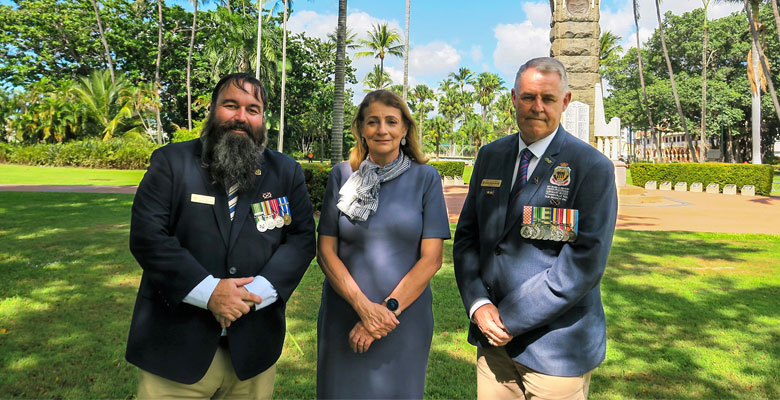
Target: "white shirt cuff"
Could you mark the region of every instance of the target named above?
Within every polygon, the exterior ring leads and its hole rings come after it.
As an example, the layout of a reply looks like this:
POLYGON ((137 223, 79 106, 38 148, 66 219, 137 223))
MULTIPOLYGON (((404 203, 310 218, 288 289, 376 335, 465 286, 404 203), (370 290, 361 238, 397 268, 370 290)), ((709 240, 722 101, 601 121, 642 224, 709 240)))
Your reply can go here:
POLYGON ((484 298, 478 298, 472 305, 469 311, 469 318, 472 322, 473 320, 473 315, 476 310, 480 307, 486 304, 492 304, 492 302, 487 298, 482 297, 484 298))
POLYGON ((253 281, 245 285, 245 287, 248 291, 261 297, 262 301, 259 305, 255 305, 255 310, 259 310, 272 304, 278 299, 278 295, 274 287, 267 279, 260 275, 255 276, 253 281))
POLYGON ((209 275, 200 282, 183 300, 183 302, 190 304, 203 309, 208 309, 207 304, 212 294, 220 280, 209 275))

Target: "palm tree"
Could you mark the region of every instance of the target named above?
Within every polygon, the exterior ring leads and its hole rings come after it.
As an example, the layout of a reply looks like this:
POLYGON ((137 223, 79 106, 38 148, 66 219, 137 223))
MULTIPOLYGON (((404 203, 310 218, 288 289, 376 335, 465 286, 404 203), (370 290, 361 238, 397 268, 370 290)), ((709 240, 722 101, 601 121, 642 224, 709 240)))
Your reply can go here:
POLYGON ((698 159, 696 150, 693 146, 687 124, 687 121, 682 109, 674 78, 674 74, 671 63, 666 43, 664 30, 660 12, 660 0, 655 0, 657 18, 659 25, 659 31, 661 39, 662 47, 667 67, 674 99, 684 132, 684 136, 691 154, 694 162, 698 162, 698 159))
POLYGON ((158 16, 158 47, 155 72, 155 90, 156 104, 155 108, 157 127, 157 144, 163 144, 163 130, 159 103, 160 101, 160 95, 159 91, 161 86, 160 79, 160 70, 162 46, 162 4, 162 0, 157 0, 158 16))
POLYGON ((368 51, 359 52, 354 55, 359 58, 372 56, 380 59, 379 72, 378 77, 384 77, 384 70, 383 66, 384 60, 387 55, 391 55, 400 57, 404 55, 404 47, 397 32, 393 30, 388 30, 387 24, 374 25, 371 31, 368 32, 369 36, 369 40, 361 39, 359 41, 368 51))
POLYGON ((260 78, 261 53, 262 31, 262 13, 265 0, 258 0, 258 9, 257 30, 256 53, 256 63, 255 78, 259 80, 260 78))
POLYGON ((192 109, 191 82, 191 64, 197 26, 197 22, 198 4, 203 1, 205 5, 205 0, 191 0, 194 6, 192 27, 191 32, 191 37, 187 60, 186 75, 187 99, 187 112, 188 130, 192 130, 192 109))
POLYGON ((434 137, 435 149, 435 153, 436 161, 438 161, 440 152, 439 150, 442 137, 448 132, 450 128, 448 122, 440 115, 436 115, 430 122, 430 129, 434 137))
POLYGON ((704 19, 702 43, 702 96, 701 115, 700 138, 700 157, 702 161, 706 161, 706 129, 707 91, 707 68, 708 64, 707 55, 708 29, 708 24, 707 11, 711 0, 702 0, 704 15, 704 19))
POLYGON ((482 107, 482 118, 484 122, 487 122, 487 118, 490 106, 495 98, 496 94, 501 90, 505 90, 504 83, 502 79, 497 74, 489 72, 484 72, 476 77, 477 91, 477 101, 482 107))
MULTIPOLYGON (((360 47, 357 43, 357 34, 352 31, 351 29, 347 29, 345 36, 345 43, 346 49, 354 50, 360 47)), ((327 34, 328 41, 332 43, 334 47, 337 42, 337 38, 338 28, 332 32, 327 34)))
POLYGON ((123 75, 118 76, 113 83, 104 71, 95 71, 88 77, 81 77, 79 82, 73 88, 73 92, 83 105, 85 116, 94 123, 103 132, 103 140, 107 140, 113 137, 123 120, 134 116, 130 101, 129 84, 123 75))
POLYGON ((780 40, 780 12, 778 11, 778 7, 777 0, 771 0, 772 7, 776 25, 776 30, 778 37, 779 42, 780 40))
POLYGON ((461 112, 462 119, 461 126, 465 124, 467 119, 467 113, 469 106, 472 101, 470 93, 466 92, 465 87, 468 84, 473 85, 475 82, 475 78, 473 73, 468 68, 460 67, 457 73, 451 72, 448 77, 452 78, 459 89, 458 106, 461 112))
POLYGON ((382 89, 386 89, 392 86, 392 81, 388 73, 385 72, 383 73, 380 67, 374 64, 374 69, 366 75, 363 82, 364 86, 363 92, 370 92, 376 90, 382 89))
POLYGON ((339 0, 339 5, 336 46, 336 58, 334 82, 334 96, 331 139, 331 165, 334 165, 342 161, 342 154, 344 123, 344 94, 345 72, 346 33, 347 29, 346 24, 347 0, 339 0))
POLYGON ((435 99, 435 93, 426 84, 419 84, 411 90, 410 97, 413 101, 415 103, 418 114, 418 129, 420 133, 420 143, 422 143, 422 137, 424 116, 429 112, 433 110, 434 106, 431 102, 435 99))
MULTIPOLYGON (((454 124, 456 116, 460 114, 459 95, 451 78, 441 81, 439 89, 441 93, 438 99, 438 112, 447 120, 449 129, 454 133, 454 124)), ((452 140, 454 135, 449 134, 450 144, 449 148, 452 156, 453 147, 452 140)))
MULTIPOLYGON (((404 69, 403 92, 403 99, 406 100, 407 99, 408 85, 408 68, 410 52, 409 45, 410 19, 410 0, 406 0, 406 19, 404 51, 404 69)), ((420 137, 422 137, 422 130, 420 127, 420 137)))
POLYGON ((501 93, 495 103, 493 111, 496 121, 497 129, 505 135, 509 135, 516 126, 515 108, 511 98, 511 92, 501 93))
POLYGON ((284 0, 283 32, 282 59, 282 80, 281 89, 280 122, 278 142, 277 151, 281 153, 283 150, 284 124, 285 99, 286 72, 286 59, 287 47, 286 43, 287 35, 286 27, 287 19, 287 0, 284 0))
MULTIPOLYGON (((608 31, 604 31, 601 35, 599 39, 600 46, 599 51, 599 69, 601 71, 606 62, 612 58, 615 55, 623 51, 619 43, 623 38, 608 31)), ((604 96, 604 86, 602 76, 600 72, 599 77, 601 85, 602 99, 604 96)))
POLYGON ((111 54, 110 49, 106 40, 100 16, 98 4, 96 0, 92 0, 91 2, 93 6, 96 18, 98 28, 102 43, 104 48, 105 54, 106 59, 112 82, 114 82, 114 73, 111 54))
POLYGON ((633 11, 636 33, 637 48, 638 68, 643 97, 643 102, 647 115, 650 131, 651 129, 651 137, 656 140, 657 150, 656 161, 661 162, 661 143, 660 133, 657 134, 652 116, 652 112, 649 106, 643 72, 643 65, 641 43, 639 35, 639 31, 638 20, 639 16, 637 0, 632 0, 633 7, 633 11))

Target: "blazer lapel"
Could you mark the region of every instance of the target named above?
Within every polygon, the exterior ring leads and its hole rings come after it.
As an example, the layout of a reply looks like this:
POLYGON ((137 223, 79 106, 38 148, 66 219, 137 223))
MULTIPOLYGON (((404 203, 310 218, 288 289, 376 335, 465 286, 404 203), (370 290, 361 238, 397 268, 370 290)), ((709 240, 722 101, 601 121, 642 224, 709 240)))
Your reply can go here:
POLYGON ((252 199, 258 198, 258 194, 260 191, 261 185, 264 179, 263 171, 265 171, 264 164, 265 159, 261 154, 260 165, 260 175, 255 175, 255 181, 251 189, 243 193, 239 193, 236 208, 235 216, 230 229, 229 247, 235 243, 251 209, 252 199))
POLYGON ((501 177, 502 183, 499 192, 498 204, 496 212, 497 217, 495 220, 497 224, 495 232, 503 232, 507 216, 509 199, 512 183, 512 179, 514 172, 514 167, 517 158, 519 145, 518 143, 519 137, 519 133, 515 133, 507 146, 500 159, 496 161, 495 165, 500 166, 501 170, 501 177))
POLYGON ((202 161, 201 153, 202 151, 202 145, 197 146, 194 169, 198 171, 204 183, 204 185, 209 195, 215 197, 215 203, 212 208, 217 227, 223 240, 224 245, 228 246, 228 241, 230 229, 230 221, 227 203, 227 194, 223 191, 217 188, 210 177, 207 166, 202 161))
POLYGON ((544 180, 548 178, 556 162, 556 157, 559 153, 565 140, 565 136, 569 134, 564 130, 561 127, 545 152, 540 158, 535 168, 533 173, 528 179, 527 184, 517 198, 508 211, 507 221, 502 233, 501 238, 505 237, 512 228, 522 216, 523 206, 530 204, 541 186, 543 186, 544 180))

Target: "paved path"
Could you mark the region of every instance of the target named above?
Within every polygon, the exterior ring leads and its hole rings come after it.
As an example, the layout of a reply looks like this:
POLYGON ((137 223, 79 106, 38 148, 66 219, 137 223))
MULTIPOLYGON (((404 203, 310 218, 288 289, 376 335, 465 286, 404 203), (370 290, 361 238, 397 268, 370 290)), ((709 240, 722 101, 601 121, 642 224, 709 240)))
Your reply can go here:
MULTIPOLYGON (((780 235, 780 197, 748 197, 733 195, 664 191, 648 191, 653 195, 660 195, 664 197, 663 202, 638 205, 619 205, 617 229, 641 230, 688 231, 734 233, 760 233, 780 235)), ((93 186, 81 185, 77 186, 55 185, 0 185, 0 191, 84 192, 103 193, 135 193, 136 186, 93 186)), ((447 185, 444 190, 450 221, 456 223, 467 192, 467 186, 447 185)))

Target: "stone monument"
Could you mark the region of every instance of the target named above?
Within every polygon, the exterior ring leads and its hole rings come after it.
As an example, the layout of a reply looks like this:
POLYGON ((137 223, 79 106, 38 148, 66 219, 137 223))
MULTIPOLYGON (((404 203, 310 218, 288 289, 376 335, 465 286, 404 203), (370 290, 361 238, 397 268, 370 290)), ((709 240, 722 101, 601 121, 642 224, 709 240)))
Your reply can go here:
POLYGON ((590 116, 590 107, 585 103, 578 101, 571 101, 566 109, 563 113, 561 119, 561 123, 564 129, 576 137, 590 144, 590 139, 593 135, 590 134, 592 120, 590 116))
MULTIPOLYGON (((551 55, 563 63, 566 67, 573 101, 578 101, 588 105, 590 110, 595 110, 595 85, 599 80, 598 70, 599 64, 599 44, 600 28, 599 24, 600 10, 600 0, 550 0, 552 15, 550 39, 551 43, 551 55)), ((597 145, 594 133, 594 112, 589 112, 588 142, 592 145, 597 145)))

